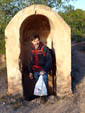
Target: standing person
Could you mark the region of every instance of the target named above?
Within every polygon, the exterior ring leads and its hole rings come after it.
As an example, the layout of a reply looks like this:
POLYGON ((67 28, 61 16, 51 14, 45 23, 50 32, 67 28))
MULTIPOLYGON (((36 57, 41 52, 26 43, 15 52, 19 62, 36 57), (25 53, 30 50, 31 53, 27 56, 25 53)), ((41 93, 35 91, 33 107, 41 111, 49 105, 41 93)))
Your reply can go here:
MULTIPOLYGON (((43 77, 43 79, 46 85, 46 86, 48 90, 48 72, 51 66, 52 61, 51 54, 48 48, 48 47, 45 46, 40 40, 40 39, 39 35, 35 35, 32 39, 32 46, 30 54, 30 58, 29 69, 29 78, 32 79, 33 79, 33 74, 34 76, 34 78, 37 83, 37 81, 40 75, 44 76, 43 77)), ((43 103, 45 103, 47 99, 46 100, 46 96, 41 96, 40 98, 40 102, 43 103)))

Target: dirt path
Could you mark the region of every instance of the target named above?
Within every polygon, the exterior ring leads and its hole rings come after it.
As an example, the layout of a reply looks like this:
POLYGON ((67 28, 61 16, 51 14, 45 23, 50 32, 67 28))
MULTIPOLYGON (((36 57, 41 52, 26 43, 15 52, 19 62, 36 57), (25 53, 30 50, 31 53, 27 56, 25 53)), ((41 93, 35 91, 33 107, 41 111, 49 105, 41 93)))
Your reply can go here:
MULTIPOLYGON (((48 102, 44 105, 40 104, 39 102, 39 98, 35 99, 31 101, 23 101, 21 98, 17 97, 13 97, 5 95, 2 97, 1 95, 0 102, 0 113, 85 113, 85 43, 81 43, 83 44, 73 44, 72 47, 72 86, 73 92, 74 92, 72 96, 63 98, 64 99, 59 99, 53 96, 48 97, 48 102)), ((7 83, 6 72, 6 68, 2 68, 1 70, 0 68, 0 95, 5 93, 7 90, 7 83)))

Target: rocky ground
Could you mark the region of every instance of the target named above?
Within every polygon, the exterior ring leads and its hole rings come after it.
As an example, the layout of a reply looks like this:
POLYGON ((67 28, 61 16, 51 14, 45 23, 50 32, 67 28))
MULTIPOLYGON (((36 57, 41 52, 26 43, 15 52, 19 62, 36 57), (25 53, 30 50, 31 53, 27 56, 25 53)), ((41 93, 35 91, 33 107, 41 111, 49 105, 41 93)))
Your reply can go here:
POLYGON ((0 113, 85 113, 85 43, 81 43, 77 44, 73 43, 75 44, 72 44, 72 83, 73 95, 71 95, 68 97, 61 98, 57 98, 54 96, 49 96, 46 104, 40 104, 39 102, 39 98, 33 99, 35 100, 27 101, 23 100, 22 98, 17 95, 16 97, 11 97, 13 96, 9 95, 6 94, 7 90, 7 79, 5 63, 1 64, 0 67, 0 113))

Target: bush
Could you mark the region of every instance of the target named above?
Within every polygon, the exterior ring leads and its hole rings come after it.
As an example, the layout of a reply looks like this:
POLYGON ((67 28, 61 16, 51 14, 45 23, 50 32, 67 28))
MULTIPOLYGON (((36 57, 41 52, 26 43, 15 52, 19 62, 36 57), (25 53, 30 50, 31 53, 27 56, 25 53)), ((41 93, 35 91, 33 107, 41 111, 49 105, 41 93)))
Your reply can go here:
POLYGON ((5 54, 5 40, 3 39, 1 40, 0 41, 0 52, 1 54, 5 54))

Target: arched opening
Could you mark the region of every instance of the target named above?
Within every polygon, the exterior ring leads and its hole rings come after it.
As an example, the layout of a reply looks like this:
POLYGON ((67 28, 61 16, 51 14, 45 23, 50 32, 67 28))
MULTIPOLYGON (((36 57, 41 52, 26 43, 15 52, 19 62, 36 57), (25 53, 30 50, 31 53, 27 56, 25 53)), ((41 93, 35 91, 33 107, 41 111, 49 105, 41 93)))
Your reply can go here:
MULTIPOLYGON (((30 16, 24 20, 24 21, 21 26, 20 31, 20 37, 21 51, 20 58, 21 62, 20 65, 20 69, 22 73, 22 78, 23 88, 23 92, 26 99, 28 99, 28 97, 33 97, 33 93, 34 85, 34 83, 35 85, 34 80, 30 80, 28 76, 29 72, 28 70, 29 64, 28 66, 29 62, 29 57, 30 59, 29 52, 31 44, 31 37, 32 37, 37 34, 40 36, 42 42, 47 45, 47 46, 51 48, 50 51, 51 49, 52 56, 53 54, 52 47, 51 47, 52 45, 51 38, 53 37, 54 33, 52 24, 46 16, 40 15, 32 15, 30 16)), ((54 89, 51 88, 54 87, 54 77, 52 80, 52 76, 50 79, 51 83, 49 84, 51 84, 49 88, 53 91, 54 89)), ((53 74, 53 72, 49 74, 49 76, 53 74)), ((55 59, 54 55, 53 58, 54 59, 55 59)), ((54 63, 54 60, 53 61, 54 63)))

